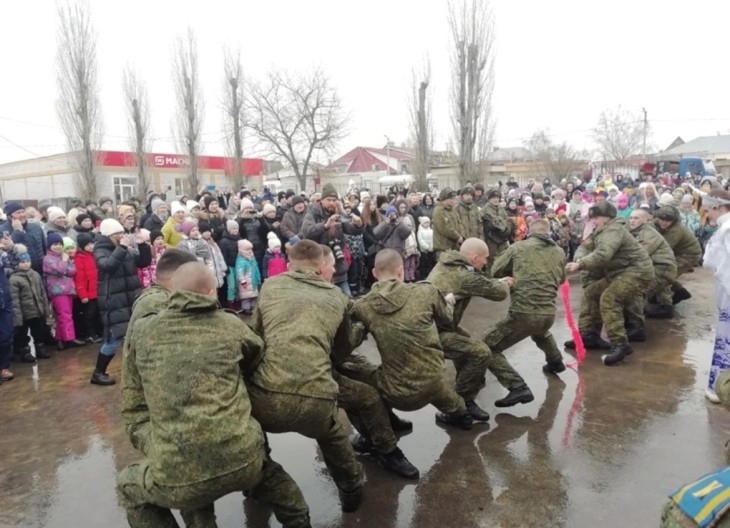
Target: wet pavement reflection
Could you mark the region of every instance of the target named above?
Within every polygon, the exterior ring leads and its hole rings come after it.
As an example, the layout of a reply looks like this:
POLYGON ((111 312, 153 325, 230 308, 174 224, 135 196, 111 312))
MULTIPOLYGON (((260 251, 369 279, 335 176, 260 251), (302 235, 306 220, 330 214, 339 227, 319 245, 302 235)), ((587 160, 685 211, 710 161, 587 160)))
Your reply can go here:
MULTIPOLYGON (((429 527, 433 526, 498 527, 544 526, 577 527, 656 526, 666 495, 682 483, 723 465, 723 446, 730 433, 730 412, 705 402, 704 391, 714 336, 715 314, 712 277, 700 269, 683 281, 695 296, 677 309, 678 317, 669 321, 647 321, 648 342, 635 345, 635 354, 619 367, 603 367, 598 353, 589 353, 581 370, 549 378, 541 373, 542 357, 529 339, 507 352, 509 358, 531 387, 536 401, 508 409, 495 409, 493 402, 506 393, 490 375, 477 401, 493 415, 490 424, 476 425, 472 431, 445 430, 434 424, 434 408, 401 414, 414 422, 414 432, 401 438, 400 447, 422 473, 419 481, 405 481, 383 471, 373 459, 363 458, 367 480, 363 505, 357 513, 344 515, 340 511, 336 491, 314 442, 293 434, 271 435, 272 456, 298 481, 311 508, 313 527, 429 527)), ((114 487, 116 471, 138 458, 126 438, 119 414, 119 386, 104 388, 88 384, 96 349, 89 347, 61 352, 35 366, 13 364, 16 380, 0 385, 4 418, 0 432, 0 527, 125 527, 124 514, 115 501, 114 487)), ((267 510, 235 493, 216 502, 219 527, 254 527, 279 526, 267 510)), ((472 333, 479 336, 505 313, 507 305, 475 300, 470 307, 463 325, 472 333)), ((559 342, 570 338, 561 307, 553 333, 559 342)), ((371 339, 362 348, 369 357, 378 358, 371 339)), ((575 310, 579 304, 579 285, 573 283, 572 302, 575 310)), ((110 372, 118 376, 120 360, 116 359, 110 372)))

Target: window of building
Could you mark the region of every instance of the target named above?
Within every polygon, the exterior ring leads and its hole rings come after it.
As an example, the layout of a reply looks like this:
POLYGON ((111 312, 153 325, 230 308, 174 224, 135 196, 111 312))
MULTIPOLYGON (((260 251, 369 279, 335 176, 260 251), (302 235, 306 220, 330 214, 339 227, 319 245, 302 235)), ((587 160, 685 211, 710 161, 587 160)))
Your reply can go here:
POLYGON ((408 174, 409 172, 408 166, 406 164, 402 164, 401 167, 401 174, 408 174))
POLYGON ((381 170, 379 165, 377 164, 373 164, 372 167, 372 171, 379 171, 381 170))
POLYGON ((129 200, 136 195, 135 189, 136 187, 136 178, 130 177, 117 176, 113 178, 113 187, 115 196, 117 203, 129 200))
POLYGON ((174 183, 174 191, 176 196, 181 196, 183 195, 185 191, 185 187, 186 179, 184 178, 175 178, 174 183))

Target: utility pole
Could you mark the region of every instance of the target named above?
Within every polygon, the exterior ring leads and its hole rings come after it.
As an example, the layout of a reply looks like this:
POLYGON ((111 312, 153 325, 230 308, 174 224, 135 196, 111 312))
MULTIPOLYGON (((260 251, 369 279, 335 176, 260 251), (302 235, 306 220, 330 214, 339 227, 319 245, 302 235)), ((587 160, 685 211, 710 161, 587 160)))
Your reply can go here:
POLYGON ((234 148, 235 152, 234 171, 234 186, 238 191, 244 184, 242 165, 242 147, 240 121, 240 108, 238 98, 238 79, 232 76, 229 81, 231 88, 232 101, 231 108, 231 115, 233 119, 234 129, 234 148))
POLYGON ((643 115, 644 113, 643 128, 643 137, 642 154, 642 158, 646 159, 646 145, 648 125, 647 116, 647 110, 643 107, 642 106, 643 115))
POLYGON ((389 137, 385 134, 386 144, 386 153, 387 157, 386 166, 386 176, 390 176, 390 141, 389 137))

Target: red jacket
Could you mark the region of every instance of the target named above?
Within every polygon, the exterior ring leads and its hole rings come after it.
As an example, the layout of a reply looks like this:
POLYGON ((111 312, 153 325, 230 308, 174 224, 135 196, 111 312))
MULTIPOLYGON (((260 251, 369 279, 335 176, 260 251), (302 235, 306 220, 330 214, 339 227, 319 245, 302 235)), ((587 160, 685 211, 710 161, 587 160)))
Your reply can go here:
POLYGON ((81 250, 79 250, 74 258, 74 262, 76 266, 77 270, 75 278, 75 283, 78 299, 89 299, 93 300, 97 299, 98 277, 97 267, 92 253, 81 250))

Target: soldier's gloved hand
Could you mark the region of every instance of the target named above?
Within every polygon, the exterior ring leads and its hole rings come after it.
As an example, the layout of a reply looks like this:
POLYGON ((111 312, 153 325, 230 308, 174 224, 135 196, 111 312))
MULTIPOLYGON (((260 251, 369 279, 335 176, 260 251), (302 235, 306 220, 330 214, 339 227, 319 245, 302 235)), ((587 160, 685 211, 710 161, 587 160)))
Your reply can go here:
POLYGON ((453 293, 449 293, 444 296, 444 298, 448 304, 452 304, 450 305, 455 305, 456 301, 456 299, 453 293))

